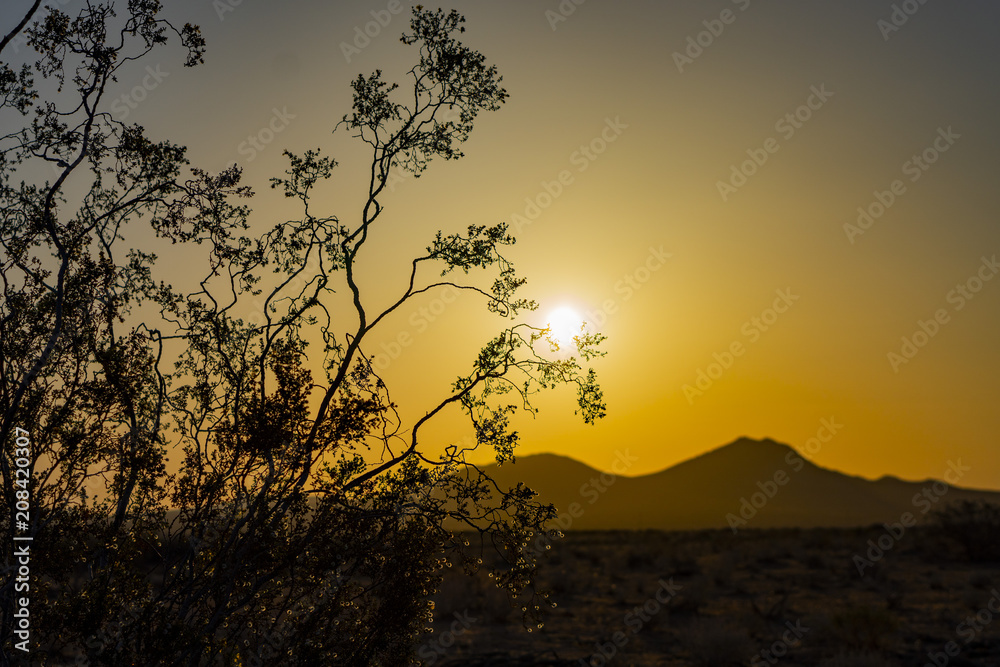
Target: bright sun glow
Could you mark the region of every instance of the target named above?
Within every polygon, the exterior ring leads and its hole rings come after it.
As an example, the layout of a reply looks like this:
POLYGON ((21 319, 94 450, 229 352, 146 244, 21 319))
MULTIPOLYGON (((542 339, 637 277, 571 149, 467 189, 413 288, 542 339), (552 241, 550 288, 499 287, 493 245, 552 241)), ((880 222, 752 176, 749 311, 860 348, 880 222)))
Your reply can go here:
POLYGON ((559 344, 561 348, 572 348, 574 344, 573 341, 574 336, 580 335, 583 322, 583 317, 573 309, 567 306, 563 306, 551 312, 547 321, 547 325, 551 328, 551 337, 559 344))

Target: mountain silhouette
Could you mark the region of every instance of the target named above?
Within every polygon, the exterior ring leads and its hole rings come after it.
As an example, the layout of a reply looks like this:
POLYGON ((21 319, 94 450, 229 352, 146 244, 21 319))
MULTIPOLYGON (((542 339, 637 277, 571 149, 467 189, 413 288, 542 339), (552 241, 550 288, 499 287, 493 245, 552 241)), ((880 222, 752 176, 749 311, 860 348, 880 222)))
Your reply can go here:
MULTIPOLYGON (((854 527, 899 520, 908 511, 919 522, 936 507, 953 501, 968 499, 1000 503, 1000 492, 972 490, 930 480, 915 483, 888 476, 873 481, 817 466, 788 445, 769 440, 741 439, 656 473, 634 477, 603 473, 571 458, 552 454, 528 455, 499 467, 494 464, 484 468, 503 488, 513 487, 520 481, 539 493, 538 500, 556 505, 563 529, 601 530, 634 529, 687 530, 726 528, 854 527)), ((628 450, 621 449, 615 467, 624 474, 628 450)))

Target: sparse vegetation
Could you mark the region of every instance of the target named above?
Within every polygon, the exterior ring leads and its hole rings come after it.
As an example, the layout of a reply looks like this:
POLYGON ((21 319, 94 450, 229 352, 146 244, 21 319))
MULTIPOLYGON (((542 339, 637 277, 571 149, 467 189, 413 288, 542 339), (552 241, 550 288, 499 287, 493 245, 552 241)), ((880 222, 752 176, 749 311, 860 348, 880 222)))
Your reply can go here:
POLYGON ((930 517, 933 533, 957 545, 965 559, 972 562, 1000 561, 1000 505, 977 500, 963 500, 958 502, 948 504, 936 510, 930 517))
MULTIPOLYGON (((680 667, 773 664, 784 667, 899 667, 926 663, 928 648, 956 640, 956 625, 984 605, 998 579, 994 566, 957 563, 929 566, 921 549, 902 550, 882 560, 883 578, 859 577, 850 557, 878 529, 750 530, 734 540, 728 530, 682 533, 570 532, 555 545, 539 571, 539 587, 550 589, 558 606, 547 613, 544 627, 526 635, 514 615, 503 622, 488 617, 452 648, 438 665, 520 664, 578 665, 595 651, 595 640, 621 630, 629 640, 607 664, 680 667), (662 577, 683 587, 664 609, 631 634, 626 616, 651 595, 662 577), (790 624, 804 634, 797 642, 785 646, 777 663, 769 663, 760 655, 781 641, 790 624), (472 658, 504 649, 509 663, 485 663, 472 658), (821 575, 824 586, 809 584, 821 575)), ((438 608, 452 610, 459 600, 475 609, 487 604, 486 591, 458 573, 448 572, 442 589, 451 601, 438 608)), ((989 664, 1000 656, 1000 626, 988 625, 962 655, 973 664, 989 664)), ((440 614, 436 632, 447 631, 449 617, 440 614)))
POLYGON ((744 629, 736 627, 728 619, 718 618, 703 618, 695 621, 688 627, 684 636, 694 664, 704 667, 725 667, 744 664, 753 651, 753 647, 744 629))
POLYGON ((508 97, 497 68, 460 40, 465 20, 458 12, 416 7, 400 37, 414 63, 397 84, 378 70, 351 80, 352 106, 335 127, 365 148, 359 207, 327 199, 338 162, 318 148, 284 153, 285 172, 269 181, 290 209, 252 216, 247 200, 255 193, 235 165, 217 174, 190 166, 185 149, 113 114, 112 90, 130 66, 173 42, 188 67, 201 63, 206 44, 196 25, 174 26, 159 0, 22 3, 0 44, 0 294, 0 474, 5 511, 0 544, 0 665, 27 619, 14 611, 29 608, 14 580, 17 538, 31 539, 31 664, 176 665, 399 665, 409 662, 434 614, 430 599, 447 567, 479 571, 482 551, 495 551, 489 585, 507 604, 487 606, 495 624, 517 616, 531 627, 546 601, 532 586, 536 554, 527 544, 555 514, 522 484, 501 487, 465 457, 482 446, 499 463, 512 459, 519 440, 513 415, 536 412, 537 392, 566 384, 577 389, 578 414, 589 424, 605 415, 602 393, 590 363, 603 336, 580 332, 573 353, 556 357, 549 330, 520 321, 537 305, 520 294, 524 282, 506 256, 515 240, 505 225, 447 224, 407 261, 391 299, 367 289, 362 274, 388 268, 371 244, 394 233, 386 228, 387 188, 393 172, 421 175, 431 162, 458 159, 480 115, 499 110, 508 97), (381 378, 373 351, 388 322, 441 288, 466 294, 493 315, 497 330, 450 380, 431 387, 409 418, 393 399, 399 379, 381 378), (428 432, 447 413, 463 417, 473 439, 465 446, 428 432), (184 265, 169 270, 158 254, 183 253, 184 265), (471 540, 456 541, 454 525, 477 531, 471 540), (19 34, 30 51, 10 62, 19 34))
POLYGON ((897 667, 899 663, 885 658, 878 654, 869 652, 847 652, 841 653, 834 657, 827 659, 820 663, 820 667, 897 667))
POLYGON ((835 640, 840 644, 850 649, 873 651, 877 651, 887 647, 890 639, 897 629, 898 624, 894 617, 885 610, 875 608, 868 606, 861 606, 848 608, 833 615, 831 626, 835 640))

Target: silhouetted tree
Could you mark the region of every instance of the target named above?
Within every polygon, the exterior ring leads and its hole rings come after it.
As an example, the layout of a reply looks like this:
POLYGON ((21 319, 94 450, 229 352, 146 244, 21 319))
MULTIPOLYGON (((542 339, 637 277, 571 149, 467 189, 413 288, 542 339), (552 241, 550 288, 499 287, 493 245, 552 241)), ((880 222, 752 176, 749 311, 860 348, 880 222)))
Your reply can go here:
POLYGON ((370 146, 368 194, 357 221, 319 213, 311 197, 337 164, 317 150, 287 155, 290 167, 270 184, 296 203, 302 215, 253 235, 238 168, 214 174, 188 167, 184 149, 110 116, 106 91, 127 66, 175 34, 185 49, 187 67, 201 62, 205 45, 196 26, 175 27, 161 17, 156 0, 130 0, 120 18, 110 3, 86 3, 74 17, 36 1, 0 44, 0 55, 23 42, 38 55, 33 67, 0 63, 0 112, 22 126, 0 138, 0 279, 0 428, 5 519, 0 549, 8 566, 0 593, 0 654, 7 665, 14 651, 13 536, 31 536, 31 659, 34 664, 383 664, 406 664, 433 612, 429 601, 443 568, 456 563, 474 571, 487 544, 502 556, 492 574, 532 620, 546 600, 530 583, 535 563, 530 540, 555 514, 526 488, 501 489, 464 457, 477 446, 493 447, 498 462, 510 459, 519 440, 509 421, 539 390, 565 383, 577 385, 580 413, 588 424, 605 414, 594 372, 579 365, 593 357, 602 336, 581 334, 574 357, 549 358, 546 331, 513 322, 485 345, 471 365, 414 424, 403 424, 365 346, 384 319, 427 291, 449 286, 482 297, 490 311, 511 319, 536 305, 516 295, 523 282, 501 252, 514 241, 503 224, 438 235, 412 263, 408 281, 388 307, 374 308, 363 296, 357 273, 365 244, 380 232, 381 197, 395 167, 419 174, 435 156, 456 160, 479 112, 497 110, 507 97, 495 68, 456 39, 463 17, 417 6, 403 42, 419 50, 401 99, 379 72, 353 80, 354 108, 339 125, 370 146), (425 426, 452 404, 464 411, 477 436, 467 448, 424 441, 425 426), (15 438, 29 433, 31 526, 18 527, 15 438), (163 243, 184 245, 192 288, 174 287, 158 273, 155 250, 163 243), (474 268, 493 271, 491 288, 458 279, 474 268), (352 306, 345 312, 330 310, 335 292, 347 295, 352 306), (251 299, 264 304, 257 318, 237 317, 251 299), (428 283, 417 274, 423 265, 437 265, 441 277, 428 283))

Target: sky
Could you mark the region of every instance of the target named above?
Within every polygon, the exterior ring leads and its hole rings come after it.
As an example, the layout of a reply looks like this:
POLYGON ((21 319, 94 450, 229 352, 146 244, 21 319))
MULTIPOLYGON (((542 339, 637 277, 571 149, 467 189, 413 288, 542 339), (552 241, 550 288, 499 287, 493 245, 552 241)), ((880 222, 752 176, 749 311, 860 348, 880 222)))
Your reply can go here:
MULTIPOLYGON (((569 388, 544 396, 538 418, 519 421, 521 455, 552 451, 607 470, 624 449, 637 459, 627 474, 651 473, 745 436, 788 442, 820 465, 871 478, 887 474, 915 480, 942 476, 953 461, 969 467, 962 485, 1000 490, 1000 350, 1000 224, 999 42, 1000 6, 992 2, 737 0, 651 2, 455 0, 449 4, 467 18, 463 40, 497 66, 511 97, 499 112, 481 115, 459 162, 434 161, 424 176, 395 178, 361 275, 374 302, 386 303, 403 287, 409 262, 437 232, 507 221, 519 239, 510 255, 541 308, 526 319, 540 325, 557 309, 570 309, 608 337, 598 363, 609 416, 590 427, 573 415, 575 396, 569 388)), ((193 164, 216 171, 236 161, 255 190, 253 223, 262 229, 298 213, 267 187, 286 167, 280 152, 320 147, 341 163, 316 205, 348 222, 357 220, 365 193, 366 157, 358 142, 333 127, 351 106, 350 80, 376 69, 401 82, 415 55, 398 37, 408 27, 409 5, 386 2, 309 3, 302 0, 179 0, 168 3, 168 18, 200 24, 208 46, 204 65, 187 70, 177 47, 157 50, 120 79, 115 117, 144 125, 151 136, 186 144, 193 164)), ((406 420, 421 416, 468 367, 479 347, 504 325, 473 300, 437 293, 385 323, 370 344, 406 420)), ((448 414, 434 433, 444 441, 469 435, 456 414, 448 414)), ((166 264, 181 268, 190 258, 165 254, 166 264)), ((69 10, 79 0, 51 0, 69 10)))

